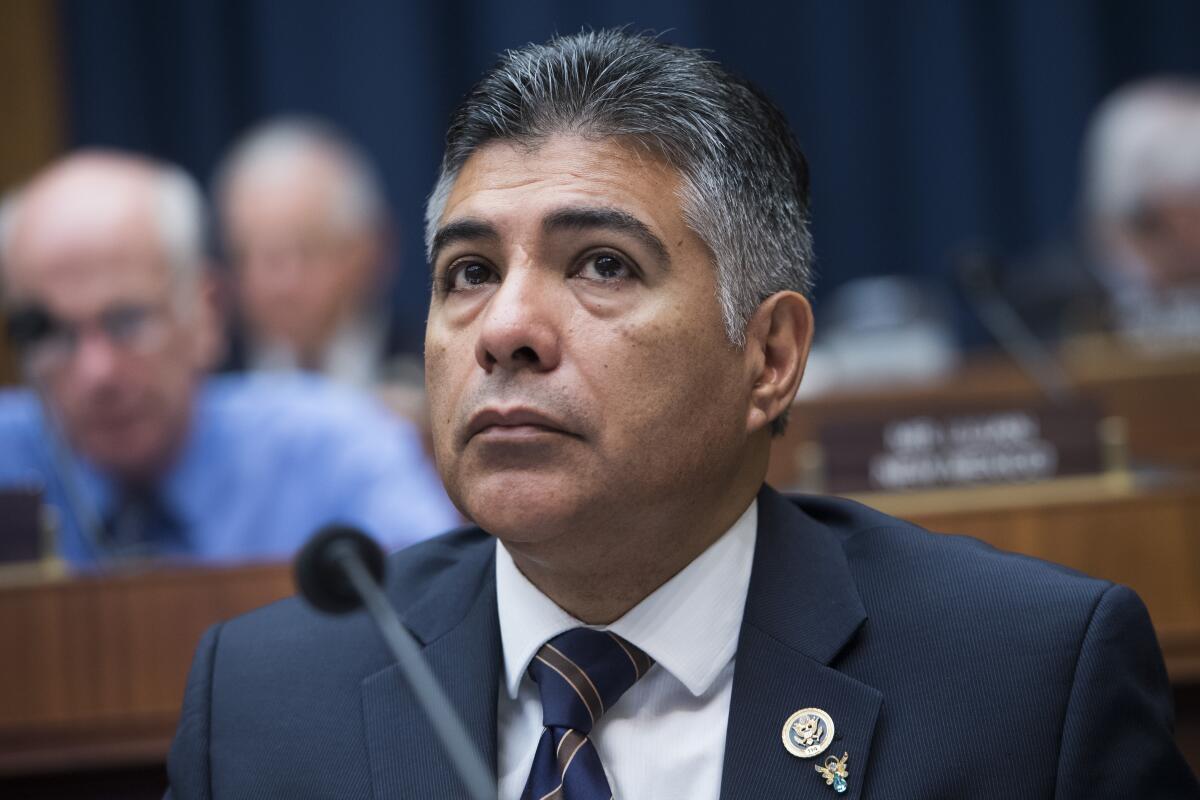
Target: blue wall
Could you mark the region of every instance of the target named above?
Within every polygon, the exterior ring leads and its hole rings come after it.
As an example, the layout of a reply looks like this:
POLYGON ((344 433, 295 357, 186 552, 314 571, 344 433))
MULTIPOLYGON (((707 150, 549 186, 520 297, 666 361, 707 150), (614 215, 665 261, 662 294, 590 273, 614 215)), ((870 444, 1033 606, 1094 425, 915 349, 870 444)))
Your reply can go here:
MULTIPOLYGON (((265 115, 294 111, 324 114, 348 130, 379 160, 395 207, 404 271, 397 297, 413 348, 419 347, 428 287, 419 239, 422 203, 434 177, 444 125, 452 106, 500 50, 590 25, 666 31, 667 40, 712 50, 717 58, 761 85, 787 112, 811 161, 821 297, 846 278, 894 271, 949 281, 951 249, 966 242, 985 242, 1005 254, 1023 253, 1041 241, 1069 235, 1073 217, 1079 144, 1087 115, 1103 95, 1126 80, 1156 72, 1200 74, 1200 2, 1063 0, 865 2, 840 0, 776 3, 753 0, 666 0, 563 2, 544 0, 405 2, 354 0, 62 0, 70 141, 138 149, 180 162, 206 180, 220 152, 238 132, 265 115)), ((980 337, 977 329, 964 325, 967 341, 980 337)))

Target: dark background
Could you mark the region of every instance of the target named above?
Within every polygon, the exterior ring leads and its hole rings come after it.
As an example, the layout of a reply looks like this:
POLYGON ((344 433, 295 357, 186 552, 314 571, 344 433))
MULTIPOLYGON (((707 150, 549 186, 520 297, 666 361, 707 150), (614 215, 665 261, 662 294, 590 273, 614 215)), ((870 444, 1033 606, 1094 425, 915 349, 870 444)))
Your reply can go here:
MULTIPOLYGON (((1076 207, 1080 140, 1088 116, 1105 93, 1131 79, 1155 73, 1200 74, 1200 1, 1013 0, 1009 2, 820 0, 784 4, 754 0, 618 0, 614 2, 281 0, 64 0, 59 5, 68 145, 109 145, 145 151, 181 163, 206 183, 218 156, 237 134, 264 116, 287 112, 318 113, 341 125, 379 161, 395 211, 403 272, 396 296, 411 348, 419 350, 428 285, 420 243, 422 206, 434 178, 449 109, 501 50, 589 26, 624 25, 663 32, 671 42, 710 49, 719 60, 758 83, 785 109, 811 162, 819 275, 817 313, 831 288, 852 277, 899 272, 949 287, 955 247, 980 242, 1011 258, 1071 234, 1076 207)), ((969 346, 987 338, 959 305, 960 332, 969 346)))

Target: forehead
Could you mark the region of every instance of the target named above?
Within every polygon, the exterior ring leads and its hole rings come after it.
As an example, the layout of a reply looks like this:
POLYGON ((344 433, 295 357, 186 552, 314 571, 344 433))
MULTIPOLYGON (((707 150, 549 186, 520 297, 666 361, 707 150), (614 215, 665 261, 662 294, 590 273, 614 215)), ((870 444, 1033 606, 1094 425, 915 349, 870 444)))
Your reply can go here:
POLYGON ((5 260, 5 282, 13 298, 43 302, 59 313, 84 313, 111 302, 156 300, 168 290, 170 275, 150 192, 114 191, 99 193, 63 189, 29 197, 16 212, 5 260))
POLYGON ((650 152, 614 138, 596 140, 570 135, 556 135, 533 146, 510 142, 493 142, 477 150, 463 165, 449 194, 440 222, 444 223, 466 217, 481 217, 503 229, 538 223, 548 211, 566 204, 613 208, 629 212, 674 241, 688 235, 678 196, 682 177, 675 168, 650 152))
POLYGON ((262 158, 260 162, 247 164, 232 176, 222 199, 222 211, 227 223, 236 235, 251 236, 264 231, 294 233, 297 227, 317 227, 331 225, 336 210, 334 204, 338 189, 347 178, 332 159, 317 151, 303 151, 262 158))

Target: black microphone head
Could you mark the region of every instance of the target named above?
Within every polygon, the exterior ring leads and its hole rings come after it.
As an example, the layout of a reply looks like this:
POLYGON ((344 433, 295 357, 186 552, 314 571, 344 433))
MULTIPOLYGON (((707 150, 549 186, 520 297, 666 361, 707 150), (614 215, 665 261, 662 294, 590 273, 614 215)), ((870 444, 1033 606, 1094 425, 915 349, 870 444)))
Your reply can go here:
POLYGON ((294 576, 298 592, 314 607, 327 613, 340 614, 355 610, 362 605, 362 600, 347 577, 339 561, 338 553, 348 548, 358 556, 376 583, 381 583, 384 575, 384 554, 379 545, 365 533, 353 527, 335 524, 324 527, 311 537, 294 560, 294 576))

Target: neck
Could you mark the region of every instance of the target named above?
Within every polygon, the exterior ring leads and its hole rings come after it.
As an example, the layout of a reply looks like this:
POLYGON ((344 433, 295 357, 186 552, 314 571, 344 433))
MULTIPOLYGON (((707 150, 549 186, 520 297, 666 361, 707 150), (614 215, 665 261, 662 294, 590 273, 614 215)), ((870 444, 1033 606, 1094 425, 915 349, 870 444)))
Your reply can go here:
POLYGON ((585 624, 608 624, 616 621, 678 573, 729 530, 754 499, 762 483, 762 473, 731 486, 713 503, 688 502, 642 514, 620 525, 607 524, 602 528, 575 529, 571 537, 536 544, 504 542, 516 565, 530 582, 565 611, 585 624))

